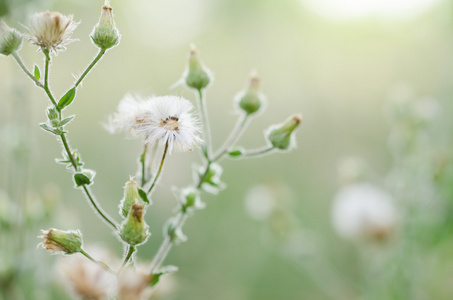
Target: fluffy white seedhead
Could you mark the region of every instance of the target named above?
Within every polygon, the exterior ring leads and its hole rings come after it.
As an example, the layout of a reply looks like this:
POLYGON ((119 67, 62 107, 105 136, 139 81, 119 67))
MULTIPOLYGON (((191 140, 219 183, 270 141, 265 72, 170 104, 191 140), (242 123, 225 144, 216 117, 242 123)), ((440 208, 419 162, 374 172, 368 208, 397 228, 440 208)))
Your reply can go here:
POLYGON ((42 12, 36 13, 31 17, 30 34, 28 37, 32 43, 44 49, 56 52, 60 50, 64 50, 66 45, 75 40, 70 37, 80 22, 74 22, 72 14, 67 16, 57 12, 44 11, 46 12, 42 12))
POLYGON ((167 142, 170 152, 175 144, 179 146, 183 151, 192 150, 193 145, 198 145, 201 141, 198 136, 200 129, 197 119, 193 115, 193 106, 189 100, 175 96, 152 97, 147 99, 139 99, 127 94, 120 102, 118 108, 118 112, 111 117, 107 129, 111 132, 124 131, 143 138, 144 142, 148 144, 160 143, 164 146, 167 142))
POLYGON ((335 230, 343 237, 349 239, 360 239, 365 238, 373 240, 384 240, 388 238, 395 229, 397 218, 396 209, 391 197, 384 191, 369 184, 355 184, 343 188, 335 197, 332 210, 332 220, 335 230))

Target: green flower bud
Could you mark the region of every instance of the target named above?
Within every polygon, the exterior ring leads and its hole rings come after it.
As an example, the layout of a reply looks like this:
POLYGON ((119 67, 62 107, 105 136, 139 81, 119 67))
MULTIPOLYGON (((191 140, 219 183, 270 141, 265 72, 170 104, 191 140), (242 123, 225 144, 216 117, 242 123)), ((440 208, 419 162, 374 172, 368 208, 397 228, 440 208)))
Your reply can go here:
POLYGON ((182 206, 182 210, 186 211, 189 210, 189 211, 194 210, 201 209, 205 208, 205 203, 201 201, 200 194, 198 190, 196 188, 192 187, 188 187, 178 191, 180 190, 176 190, 173 192, 175 192, 182 206))
POLYGON ((124 197, 120 204, 120 215, 121 215, 125 218, 127 218, 131 207, 133 204, 143 204, 143 202, 139 194, 138 186, 137 182, 133 179, 131 178, 126 184, 124 188, 124 197))
POLYGON ((118 30, 116 27, 113 16, 113 9, 109 5, 109 1, 106 1, 102 9, 100 19, 97 25, 95 26, 91 35, 92 40, 99 48, 104 49, 108 49, 115 46, 119 43, 120 39, 120 35, 118 30))
POLYGON ((143 217, 144 213, 144 206, 140 204, 132 204, 129 211, 127 218, 122 224, 119 230, 119 234, 122 240, 130 245, 135 246, 144 243, 150 234, 148 230, 149 226, 145 222, 143 217))
POLYGON ((73 231, 65 231, 53 228, 46 231, 41 229, 41 234, 38 238, 43 238, 44 240, 40 245, 45 249, 51 252, 56 254, 60 253, 67 254, 71 254, 81 252, 82 248, 82 235, 79 230, 73 231))
POLYGON ((192 46, 189 55, 188 68, 183 79, 188 86, 197 90, 200 91, 208 86, 211 81, 211 72, 203 65, 199 59, 198 53, 193 44, 192 46))
POLYGON ((283 123, 276 125, 271 126, 265 133, 267 139, 270 144, 274 147, 281 150, 288 150, 295 146, 295 140, 293 132, 299 125, 302 121, 302 115, 298 114, 292 116, 283 123))
POLYGON ((58 120, 59 116, 59 115, 56 109, 52 107, 49 107, 46 111, 47 116, 49 120, 50 121, 54 120, 58 120))
POLYGON ((164 224, 163 231, 164 237, 170 237, 170 240, 178 244, 181 242, 183 242, 187 241, 187 236, 184 235, 180 226, 178 228, 176 222, 176 218, 171 218, 164 224))
POLYGON ((22 38, 19 32, 18 32, 14 29, 8 27, 5 22, 1 21, 0 22, 0 53, 6 56, 7 56, 20 49, 20 47, 22 43, 22 38))
POLYGON ((249 84, 247 89, 241 92, 236 96, 236 100, 238 107, 242 110, 248 115, 256 113, 263 106, 264 102, 264 96, 259 92, 260 80, 258 76, 253 72, 249 80, 249 84))

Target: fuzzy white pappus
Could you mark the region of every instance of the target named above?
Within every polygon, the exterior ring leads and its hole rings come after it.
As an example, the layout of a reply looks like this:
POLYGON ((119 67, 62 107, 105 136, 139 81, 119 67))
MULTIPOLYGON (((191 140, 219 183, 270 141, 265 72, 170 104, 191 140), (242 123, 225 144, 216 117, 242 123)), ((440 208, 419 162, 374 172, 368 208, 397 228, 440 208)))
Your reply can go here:
POLYGON ((132 134, 143 138, 144 142, 148 144, 160 143, 164 145, 168 143, 169 152, 173 149, 174 145, 179 146, 183 151, 192 150, 193 145, 197 145, 201 143, 201 139, 199 138, 200 128, 198 121, 193 114, 193 106, 190 101, 184 98, 175 96, 169 96, 153 97, 142 99, 134 97, 128 93, 120 102, 118 108, 118 112, 111 116, 109 122, 106 127, 112 133, 120 131, 133 133, 132 134))

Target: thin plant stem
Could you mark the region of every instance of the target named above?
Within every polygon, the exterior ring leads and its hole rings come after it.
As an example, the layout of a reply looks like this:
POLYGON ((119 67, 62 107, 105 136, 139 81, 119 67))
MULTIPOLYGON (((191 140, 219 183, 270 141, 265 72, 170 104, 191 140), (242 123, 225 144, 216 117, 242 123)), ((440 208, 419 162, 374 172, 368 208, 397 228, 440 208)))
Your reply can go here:
POLYGON ((101 48, 98 54, 88 66, 79 78, 74 85, 74 88, 77 88, 89 72, 94 66, 102 57, 105 53, 107 49, 101 48))
POLYGON ((86 195, 90 201, 90 202, 95 209, 104 220, 115 230, 119 229, 118 228, 118 226, 115 221, 112 220, 108 215, 108 214, 101 209, 100 206, 96 200, 91 194, 90 190, 89 189, 86 185, 82 185, 82 187, 86 195))
POLYGON ((64 133, 63 132, 60 136, 61 139, 66 152, 70 160, 73 167, 74 167, 75 171, 78 171, 79 167, 73 155, 72 154, 72 150, 71 152, 70 147, 67 141, 66 137, 64 133))
MULTIPOLYGON (((174 235, 176 231, 182 228, 184 224, 188 217, 186 210, 181 210, 175 218, 173 230, 166 236, 154 258, 150 266, 150 273, 152 274, 156 269, 160 267, 163 262, 171 249, 174 243, 174 235)), ((200 190, 205 177, 209 171, 210 166, 212 163, 212 161, 208 161, 202 176, 199 179, 195 186, 197 190, 200 190)))
POLYGON ((163 154, 158 171, 155 176, 151 185, 147 193, 148 194, 150 194, 154 187, 156 183, 159 178, 162 171, 164 162, 168 151, 168 141, 167 141, 164 149, 163 154))
MULTIPOLYGON (((43 88, 47 94, 52 103, 58 111, 60 111, 54 97, 53 96, 50 90, 48 83, 49 71, 50 55, 48 50, 44 49, 43 48, 43 52, 45 56, 45 69, 44 84, 43 88)), ((60 113, 60 119, 61 117, 61 111, 60 113)))
POLYGON ((34 81, 36 85, 42 88, 44 88, 44 86, 38 79, 34 77, 28 69, 27 69, 19 55, 15 52, 12 52, 11 54, 14 58, 20 67, 32 81, 34 81))
POLYGON ((186 211, 180 211, 176 217, 174 223, 174 227, 172 231, 168 233, 168 234, 164 240, 153 260, 150 266, 150 273, 153 274, 162 264, 172 247, 174 243, 174 236, 175 232, 183 226, 188 216, 186 211))
POLYGON ((95 259, 90 256, 87 252, 82 249, 80 252, 83 255, 91 261, 100 266, 107 271, 111 273, 115 274, 115 273, 108 265, 101 261, 95 259))
POLYGON ((141 168, 141 187, 143 187, 146 183, 146 160, 147 148, 147 144, 144 144, 144 149, 142 154, 140 158, 141 168))
POLYGON ((133 246, 129 245, 128 247, 128 251, 120 268, 118 272, 118 275, 121 274, 121 273, 125 267, 128 263, 131 257, 136 250, 137 249, 133 246))
MULTIPOLYGON (((42 49, 45 56, 45 65, 44 84, 41 84, 27 69, 22 62, 19 56, 15 53, 13 53, 13 57, 15 58, 19 65, 22 69, 39 87, 43 88, 46 93, 54 106, 59 112, 60 120, 62 116, 57 104, 50 90, 48 81, 49 74, 50 52, 46 49, 42 49)), ((99 205, 95 199, 91 194, 90 190, 83 184, 83 189, 86 195, 95 209, 104 220, 116 230, 118 229, 118 225, 99 207, 99 205)), ((68 142, 64 133, 63 132, 60 136, 65 150, 68 156, 75 171, 77 172, 79 168, 76 160, 73 155, 68 142)), ((100 58, 103 55, 98 55, 99 58, 95 59, 85 71, 82 77, 85 77, 88 72, 100 58)))
POLYGON ((207 111, 206 103, 202 90, 198 90, 199 109, 204 129, 204 145, 206 153, 205 154, 206 159, 209 160, 211 151, 211 139, 210 128, 207 111))
POLYGON ((242 157, 250 157, 259 156, 267 153, 275 149, 275 147, 271 146, 267 146, 266 147, 258 148, 259 149, 248 150, 244 155, 243 153, 242 157))
POLYGON ((240 118, 238 120, 235 127, 228 138, 222 146, 210 160, 214 162, 218 160, 228 151, 230 147, 234 146, 234 145, 240 137, 246 128, 248 123, 249 118, 249 114, 242 114, 240 118))

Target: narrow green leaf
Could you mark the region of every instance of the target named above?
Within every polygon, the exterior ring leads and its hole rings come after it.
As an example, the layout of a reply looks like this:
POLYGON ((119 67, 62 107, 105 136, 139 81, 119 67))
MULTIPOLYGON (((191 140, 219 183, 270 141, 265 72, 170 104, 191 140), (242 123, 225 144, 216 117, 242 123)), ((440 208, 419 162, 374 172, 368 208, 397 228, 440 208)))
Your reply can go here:
POLYGON ((60 126, 64 126, 74 119, 75 116, 73 115, 74 116, 70 116, 64 119, 60 122, 60 126))
POLYGON ((40 78, 41 74, 40 76, 40 71, 37 65, 35 65, 34 68, 34 77, 38 80, 40 80, 41 76, 40 78))
POLYGON ((147 193, 143 190, 142 189, 138 189, 139 196, 141 197, 141 198, 145 203, 150 204, 150 202, 148 198, 147 197, 147 193))
POLYGON ((81 173, 75 173, 74 175, 74 179, 77 186, 88 185, 91 183, 89 177, 81 173))
POLYGON ((61 110, 65 108, 67 106, 71 104, 75 97, 76 93, 76 89, 74 88, 72 88, 59 100, 58 105, 59 110, 61 110))
POLYGON ((39 126, 43 129, 47 131, 56 135, 60 135, 62 133, 58 130, 56 130, 51 127, 46 123, 40 123, 39 126))

